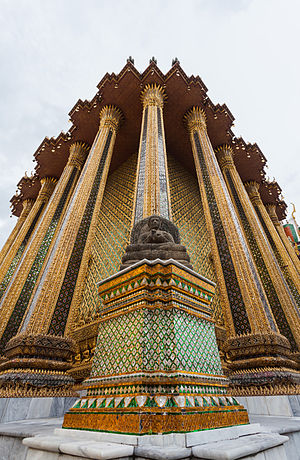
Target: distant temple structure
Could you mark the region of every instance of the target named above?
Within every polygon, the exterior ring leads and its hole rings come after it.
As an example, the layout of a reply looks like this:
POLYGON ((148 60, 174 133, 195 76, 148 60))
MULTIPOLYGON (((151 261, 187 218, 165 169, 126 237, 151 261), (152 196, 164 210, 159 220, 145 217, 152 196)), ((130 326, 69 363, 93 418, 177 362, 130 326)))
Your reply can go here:
POLYGON ((266 159, 257 145, 247 143, 232 132, 234 118, 226 105, 215 105, 207 95, 207 88, 199 77, 187 77, 177 58, 164 76, 153 57, 144 73, 139 73, 131 57, 119 74, 106 74, 98 85, 98 91, 91 101, 78 100, 70 113, 71 129, 55 138, 45 138, 35 153, 36 167, 33 176, 23 176, 18 185, 18 191, 11 200, 12 213, 19 218, 0 254, 0 398, 81 396, 65 416, 64 427, 134 433, 161 433, 198 430, 248 423, 248 414, 235 397, 299 394, 300 306, 300 261, 287 231, 280 222, 286 217, 286 206, 277 183, 267 181, 265 173, 266 159))

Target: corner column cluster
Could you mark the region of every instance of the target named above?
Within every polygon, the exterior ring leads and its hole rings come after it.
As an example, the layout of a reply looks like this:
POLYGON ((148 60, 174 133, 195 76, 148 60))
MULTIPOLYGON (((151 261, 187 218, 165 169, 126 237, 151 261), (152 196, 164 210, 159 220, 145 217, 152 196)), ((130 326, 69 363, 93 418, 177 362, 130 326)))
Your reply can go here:
POLYGON ((280 366, 295 367, 295 363, 289 359, 290 345, 286 337, 280 334, 265 291, 262 284, 238 216, 232 202, 225 182, 207 133, 205 112, 199 107, 194 107, 185 114, 185 120, 190 136, 201 196, 211 239, 211 243, 216 267, 223 275, 220 279, 223 298, 225 298, 225 317, 229 336, 224 346, 231 371, 231 379, 233 384, 240 387, 246 386, 250 376, 253 384, 260 385, 265 383, 265 373, 266 366, 272 364, 274 368, 270 382, 278 379, 279 375, 291 382, 298 378, 292 371, 282 372, 280 366))
MULTIPOLYGON (((233 152, 230 146, 226 145, 217 148, 216 155, 223 173, 226 183, 246 237, 253 258, 265 292, 272 310, 277 325, 281 334, 288 338, 293 352, 298 352, 300 343, 299 328, 299 316, 297 310, 297 304, 291 292, 263 229, 262 224, 258 218, 235 166, 233 159, 233 152)), ((247 189, 254 186, 245 184, 247 189)), ((261 201, 257 192, 256 197, 261 201)))

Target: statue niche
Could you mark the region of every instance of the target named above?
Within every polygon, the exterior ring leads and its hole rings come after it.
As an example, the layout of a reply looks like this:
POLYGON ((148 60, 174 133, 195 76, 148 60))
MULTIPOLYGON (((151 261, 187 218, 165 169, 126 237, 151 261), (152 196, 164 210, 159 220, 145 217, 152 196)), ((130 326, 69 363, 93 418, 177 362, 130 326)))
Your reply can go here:
POLYGON ((164 260, 173 259, 192 269, 192 265, 190 263, 190 259, 184 246, 180 244, 180 238, 178 229, 172 222, 160 216, 154 215, 142 220, 135 224, 132 230, 131 235, 130 245, 127 246, 125 254, 122 259, 122 263, 120 270, 126 268, 143 259, 152 260, 159 259, 164 260))

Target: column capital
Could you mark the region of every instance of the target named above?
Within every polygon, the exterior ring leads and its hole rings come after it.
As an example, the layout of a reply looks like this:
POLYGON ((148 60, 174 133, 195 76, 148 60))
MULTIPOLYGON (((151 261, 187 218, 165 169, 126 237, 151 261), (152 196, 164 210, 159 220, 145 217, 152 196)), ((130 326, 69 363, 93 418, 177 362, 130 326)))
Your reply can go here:
POLYGON ((232 149, 228 144, 224 144, 224 145, 218 147, 215 151, 216 156, 218 160, 219 164, 222 169, 224 169, 228 167, 234 167, 234 163, 233 159, 234 153, 232 149))
POLYGON ((184 117, 184 121, 186 124, 188 131, 192 133, 194 131, 198 129, 205 129, 206 131, 206 115, 204 111, 204 110, 197 106, 194 106, 194 107, 185 113, 184 117))
POLYGON ((27 198, 22 201, 23 208, 22 209, 21 216, 23 217, 28 215, 35 201, 35 200, 31 198, 27 198))
POLYGON ((77 141, 72 144, 71 145, 69 151, 70 153, 68 163, 71 166, 73 166, 80 170, 81 168, 84 163, 89 151, 90 147, 89 145, 81 141, 77 141))
POLYGON ((276 204, 272 203, 269 203, 265 204, 266 209, 271 219, 275 226, 276 225, 281 225, 276 212, 276 204))
POLYGON ((261 204, 261 199, 259 191, 260 184, 258 182, 254 181, 249 181, 244 183, 245 188, 248 194, 250 199, 253 204, 261 204))
POLYGON ((41 182, 42 186, 38 196, 39 201, 42 201, 47 202, 49 199, 54 189, 57 182, 57 179, 53 177, 43 177, 41 180, 41 182))
POLYGON ((163 87, 155 83, 153 84, 147 84, 141 93, 141 99, 143 106, 143 107, 150 106, 156 106, 162 108, 163 108, 164 104, 164 101, 167 97, 163 88, 163 87))
POLYGON ((111 105, 105 105, 100 112, 100 129, 104 127, 106 127, 110 128, 116 132, 119 128, 120 124, 124 117, 122 112, 117 106, 111 105))

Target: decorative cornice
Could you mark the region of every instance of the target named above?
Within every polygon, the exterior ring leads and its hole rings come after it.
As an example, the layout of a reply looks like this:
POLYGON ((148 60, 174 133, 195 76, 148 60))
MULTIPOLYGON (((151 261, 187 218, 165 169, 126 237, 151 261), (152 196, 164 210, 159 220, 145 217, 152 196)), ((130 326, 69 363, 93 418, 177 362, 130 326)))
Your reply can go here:
POLYGON ((184 116, 184 121, 186 125, 189 132, 192 132, 199 129, 205 129, 206 131, 206 115, 203 109, 199 107, 195 106, 187 112, 184 116))
POLYGON ((164 91, 163 87, 155 83, 153 84, 147 84, 141 93, 141 100, 144 107, 149 106, 156 106, 162 108, 163 108, 164 104, 164 101, 167 97, 164 91))

